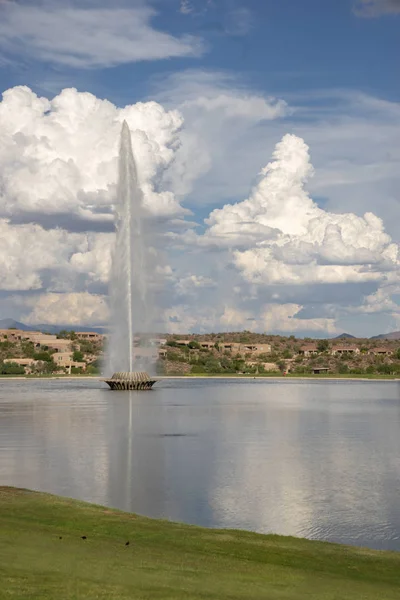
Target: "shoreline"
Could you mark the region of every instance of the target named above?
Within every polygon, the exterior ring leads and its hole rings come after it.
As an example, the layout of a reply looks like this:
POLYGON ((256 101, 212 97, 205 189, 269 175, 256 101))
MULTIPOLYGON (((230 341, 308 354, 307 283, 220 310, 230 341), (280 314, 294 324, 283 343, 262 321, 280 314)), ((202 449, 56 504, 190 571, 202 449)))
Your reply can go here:
MULTIPOLYGON (((155 376, 156 381, 171 380, 179 379, 179 380, 202 379, 213 380, 217 379, 232 380, 242 379, 255 380, 271 380, 278 381, 297 380, 320 381, 388 381, 395 382, 400 381, 400 377, 385 375, 378 376, 374 375, 367 377, 363 375, 358 376, 354 375, 333 375, 329 376, 321 375, 288 375, 284 376, 274 375, 241 375, 229 374, 225 375, 219 374, 196 374, 192 375, 159 375, 155 376)), ((0 375, 0 381, 21 380, 25 381, 34 380, 85 380, 104 381, 104 375, 53 375, 49 376, 33 375, 0 375)))
POLYGON ((12 599, 40 597, 44 600, 83 598, 156 598, 170 600, 216 598, 230 598, 238 600, 258 600, 265 597, 273 600, 326 599, 340 596, 341 600, 397 600, 400 587, 400 552, 377 550, 322 541, 268 534, 261 534, 243 530, 207 528, 143 516, 55 495, 10 487, 0 487, 0 570, 3 594, 12 599))

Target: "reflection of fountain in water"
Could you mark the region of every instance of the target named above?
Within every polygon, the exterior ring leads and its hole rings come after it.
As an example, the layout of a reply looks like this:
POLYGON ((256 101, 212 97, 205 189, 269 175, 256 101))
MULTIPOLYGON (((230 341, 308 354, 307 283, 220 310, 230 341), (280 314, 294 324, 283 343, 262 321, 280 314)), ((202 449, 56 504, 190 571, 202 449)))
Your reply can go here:
POLYGON ((111 327, 106 370, 109 375, 117 371, 129 372, 150 370, 149 359, 146 359, 146 351, 141 352, 144 358, 138 357, 134 350, 134 340, 141 334, 142 341, 150 330, 150 306, 147 281, 147 254, 149 246, 145 240, 143 197, 139 184, 136 164, 132 149, 131 134, 128 125, 125 120, 122 126, 119 157, 119 174, 115 213, 116 240, 110 282, 110 293, 111 327))

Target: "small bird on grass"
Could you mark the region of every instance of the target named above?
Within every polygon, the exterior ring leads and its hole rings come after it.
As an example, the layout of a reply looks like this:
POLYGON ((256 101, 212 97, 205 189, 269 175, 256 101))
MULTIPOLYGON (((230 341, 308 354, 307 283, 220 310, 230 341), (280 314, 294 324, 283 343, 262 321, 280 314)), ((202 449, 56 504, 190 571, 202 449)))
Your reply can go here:
POLYGON ((125 544, 125 546, 129 546, 130 542, 128 540, 125 544))
POLYGON ((88 538, 85 536, 81 536, 81 539, 85 540, 88 538))

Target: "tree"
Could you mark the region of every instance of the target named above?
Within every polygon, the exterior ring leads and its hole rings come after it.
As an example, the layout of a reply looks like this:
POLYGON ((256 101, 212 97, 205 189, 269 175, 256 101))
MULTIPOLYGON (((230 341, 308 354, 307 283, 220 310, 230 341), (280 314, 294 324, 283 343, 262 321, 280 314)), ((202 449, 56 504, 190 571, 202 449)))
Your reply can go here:
POLYGON ((398 348, 395 354, 395 356, 399 361, 400 359, 400 348, 398 348))
POLYGON ((35 360, 39 361, 48 362, 52 362, 52 357, 49 352, 44 351, 40 351, 42 352, 35 353, 33 357, 35 360))
POLYGON ((73 353, 73 357, 72 357, 74 362, 83 362, 84 358, 84 356, 82 352, 78 350, 75 350, 73 353))
POLYGON ((283 361, 279 361, 277 364, 278 367, 280 372, 282 372, 282 373, 286 371, 286 363, 283 361))
POLYGON ((328 340, 324 339, 320 339, 317 344, 317 348, 319 352, 324 352, 328 350, 329 348, 329 344, 328 340))

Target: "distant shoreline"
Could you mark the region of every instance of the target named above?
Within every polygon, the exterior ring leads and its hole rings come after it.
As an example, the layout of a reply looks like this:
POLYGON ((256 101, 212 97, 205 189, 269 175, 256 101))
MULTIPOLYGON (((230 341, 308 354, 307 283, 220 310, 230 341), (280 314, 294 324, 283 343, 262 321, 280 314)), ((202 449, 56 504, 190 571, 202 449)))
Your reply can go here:
MULTIPOLYGON (((222 379, 226 380, 229 379, 234 380, 238 379, 261 380, 273 380, 277 381, 294 380, 331 381, 400 381, 400 378, 393 375, 376 375, 366 376, 365 374, 355 375, 308 375, 288 375, 284 376, 274 375, 241 375, 229 374, 225 375, 219 374, 192 374, 188 375, 164 375, 154 376, 157 381, 177 379, 183 380, 198 379, 222 379)), ((45 376, 41 375, 19 375, 0 375, 0 382, 3 380, 22 380, 26 381, 33 380, 86 380, 103 381, 104 376, 92 375, 49 375, 45 376)))

